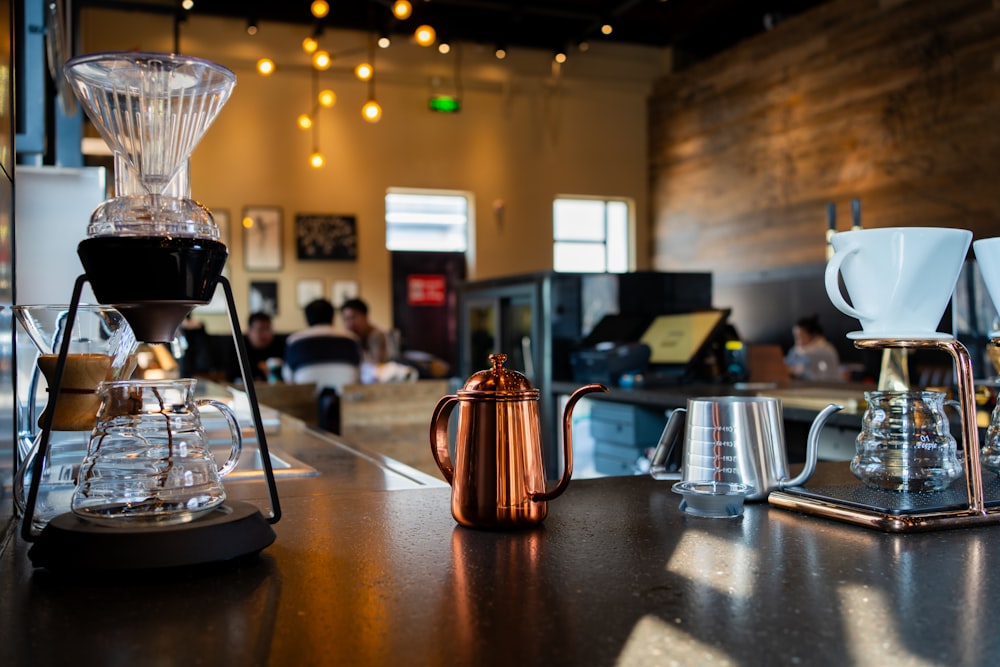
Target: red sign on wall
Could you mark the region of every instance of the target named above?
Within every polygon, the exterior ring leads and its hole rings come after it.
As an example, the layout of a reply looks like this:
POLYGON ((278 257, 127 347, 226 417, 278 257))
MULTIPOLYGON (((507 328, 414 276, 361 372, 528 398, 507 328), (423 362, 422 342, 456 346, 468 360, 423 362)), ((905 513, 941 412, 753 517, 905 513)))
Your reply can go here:
POLYGON ((446 302, 446 277, 442 275, 417 275, 407 276, 407 295, 408 305, 415 306, 443 306, 446 302))

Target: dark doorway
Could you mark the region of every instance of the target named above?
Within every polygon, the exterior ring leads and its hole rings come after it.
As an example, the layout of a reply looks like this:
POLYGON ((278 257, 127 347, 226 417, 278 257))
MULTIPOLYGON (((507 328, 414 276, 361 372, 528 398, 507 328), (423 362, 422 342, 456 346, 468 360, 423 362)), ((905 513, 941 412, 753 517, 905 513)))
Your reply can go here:
POLYGON ((403 351, 419 351, 429 353, 447 362, 453 370, 457 360, 457 286, 465 280, 466 272, 465 254, 458 252, 392 252, 393 316, 394 327, 400 331, 403 351))

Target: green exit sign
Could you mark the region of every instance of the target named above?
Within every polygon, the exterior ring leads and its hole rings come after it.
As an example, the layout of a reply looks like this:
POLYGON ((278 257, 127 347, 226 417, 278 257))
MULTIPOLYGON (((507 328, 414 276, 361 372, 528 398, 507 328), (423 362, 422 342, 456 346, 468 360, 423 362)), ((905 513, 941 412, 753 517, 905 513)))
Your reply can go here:
POLYGON ((461 103, 459 99, 455 97, 443 95, 439 95, 430 98, 429 103, 430 110, 445 113, 456 113, 460 111, 461 107, 461 103))

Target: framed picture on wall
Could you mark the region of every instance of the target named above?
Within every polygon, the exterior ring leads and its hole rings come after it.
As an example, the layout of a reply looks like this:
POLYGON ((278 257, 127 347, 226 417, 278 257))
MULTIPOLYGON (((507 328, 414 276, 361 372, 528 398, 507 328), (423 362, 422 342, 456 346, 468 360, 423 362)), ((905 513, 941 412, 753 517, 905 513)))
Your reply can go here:
POLYGON ((272 206, 246 206, 243 211, 242 221, 244 250, 244 264, 247 271, 281 271, 283 253, 282 242, 283 236, 282 223, 282 208, 272 206))
POLYGON ((331 290, 331 301, 335 307, 339 308, 343 303, 349 299, 358 297, 359 293, 358 282, 351 280, 338 280, 333 282, 331 290))
POLYGON ((352 215, 314 214, 297 214, 295 219, 296 231, 297 259, 302 260, 341 260, 352 261, 357 259, 357 235, 356 218, 352 215))
POLYGON ((298 281, 296 288, 296 299, 298 307, 303 308, 311 302, 324 297, 324 281, 321 279, 303 279, 298 281))
POLYGON ((264 312, 273 317, 278 315, 278 283, 274 281, 251 281, 249 291, 249 313, 264 312))

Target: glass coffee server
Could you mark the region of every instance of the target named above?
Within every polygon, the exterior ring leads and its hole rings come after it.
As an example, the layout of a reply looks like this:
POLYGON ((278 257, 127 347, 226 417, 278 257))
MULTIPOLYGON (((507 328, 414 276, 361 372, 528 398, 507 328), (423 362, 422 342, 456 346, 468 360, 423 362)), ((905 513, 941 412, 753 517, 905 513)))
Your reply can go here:
MULTIPOLYGON (((34 565, 54 569, 144 569, 195 565, 234 560, 257 554, 276 539, 271 525, 282 516, 268 448, 230 284, 221 274, 228 255, 210 211, 190 197, 187 160, 231 94, 236 76, 224 66, 196 58, 170 54, 130 52, 81 55, 65 63, 64 72, 89 117, 115 155, 115 195, 96 208, 78 251, 85 273, 76 279, 64 326, 71 331, 80 312, 82 288, 89 282, 98 301, 121 312, 138 341, 157 344, 171 341, 181 322, 195 306, 208 303, 218 285, 224 290, 232 332, 248 397, 269 494, 270 512, 266 518, 253 504, 227 500, 205 513, 162 501, 164 494, 150 494, 130 483, 137 470, 129 468, 129 454, 114 457, 94 451, 104 440, 96 420, 87 460, 100 460, 102 473, 120 480, 106 488, 120 489, 120 497, 109 498, 114 510, 99 522, 88 519, 88 512, 75 512, 82 503, 74 496, 73 511, 54 516, 39 533, 33 520, 56 409, 43 412, 21 529, 24 540, 34 543, 28 554, 34 565)), ((182 461, 178 443, 193 420, 177 418, 176 402, 163 387, 134 383, 117 391, 99 390, 103 415, 109 401, 118 401, 112 413, 124 412, 137 423, 147 423, 150 403, 155 406, 155 429, 166 443, 168 453, 142 456, 164 467, 163 480, 179 465, 189 471, 203 469, 182 461)), ((50 378, 49 405, 57 406, 74 388, 66 384, 70 336, 63 338, 50 378)), ((146 485, 159 474, 140 474, 146 485)), ((207 486, 217 493, 217 478, 207 486)))

